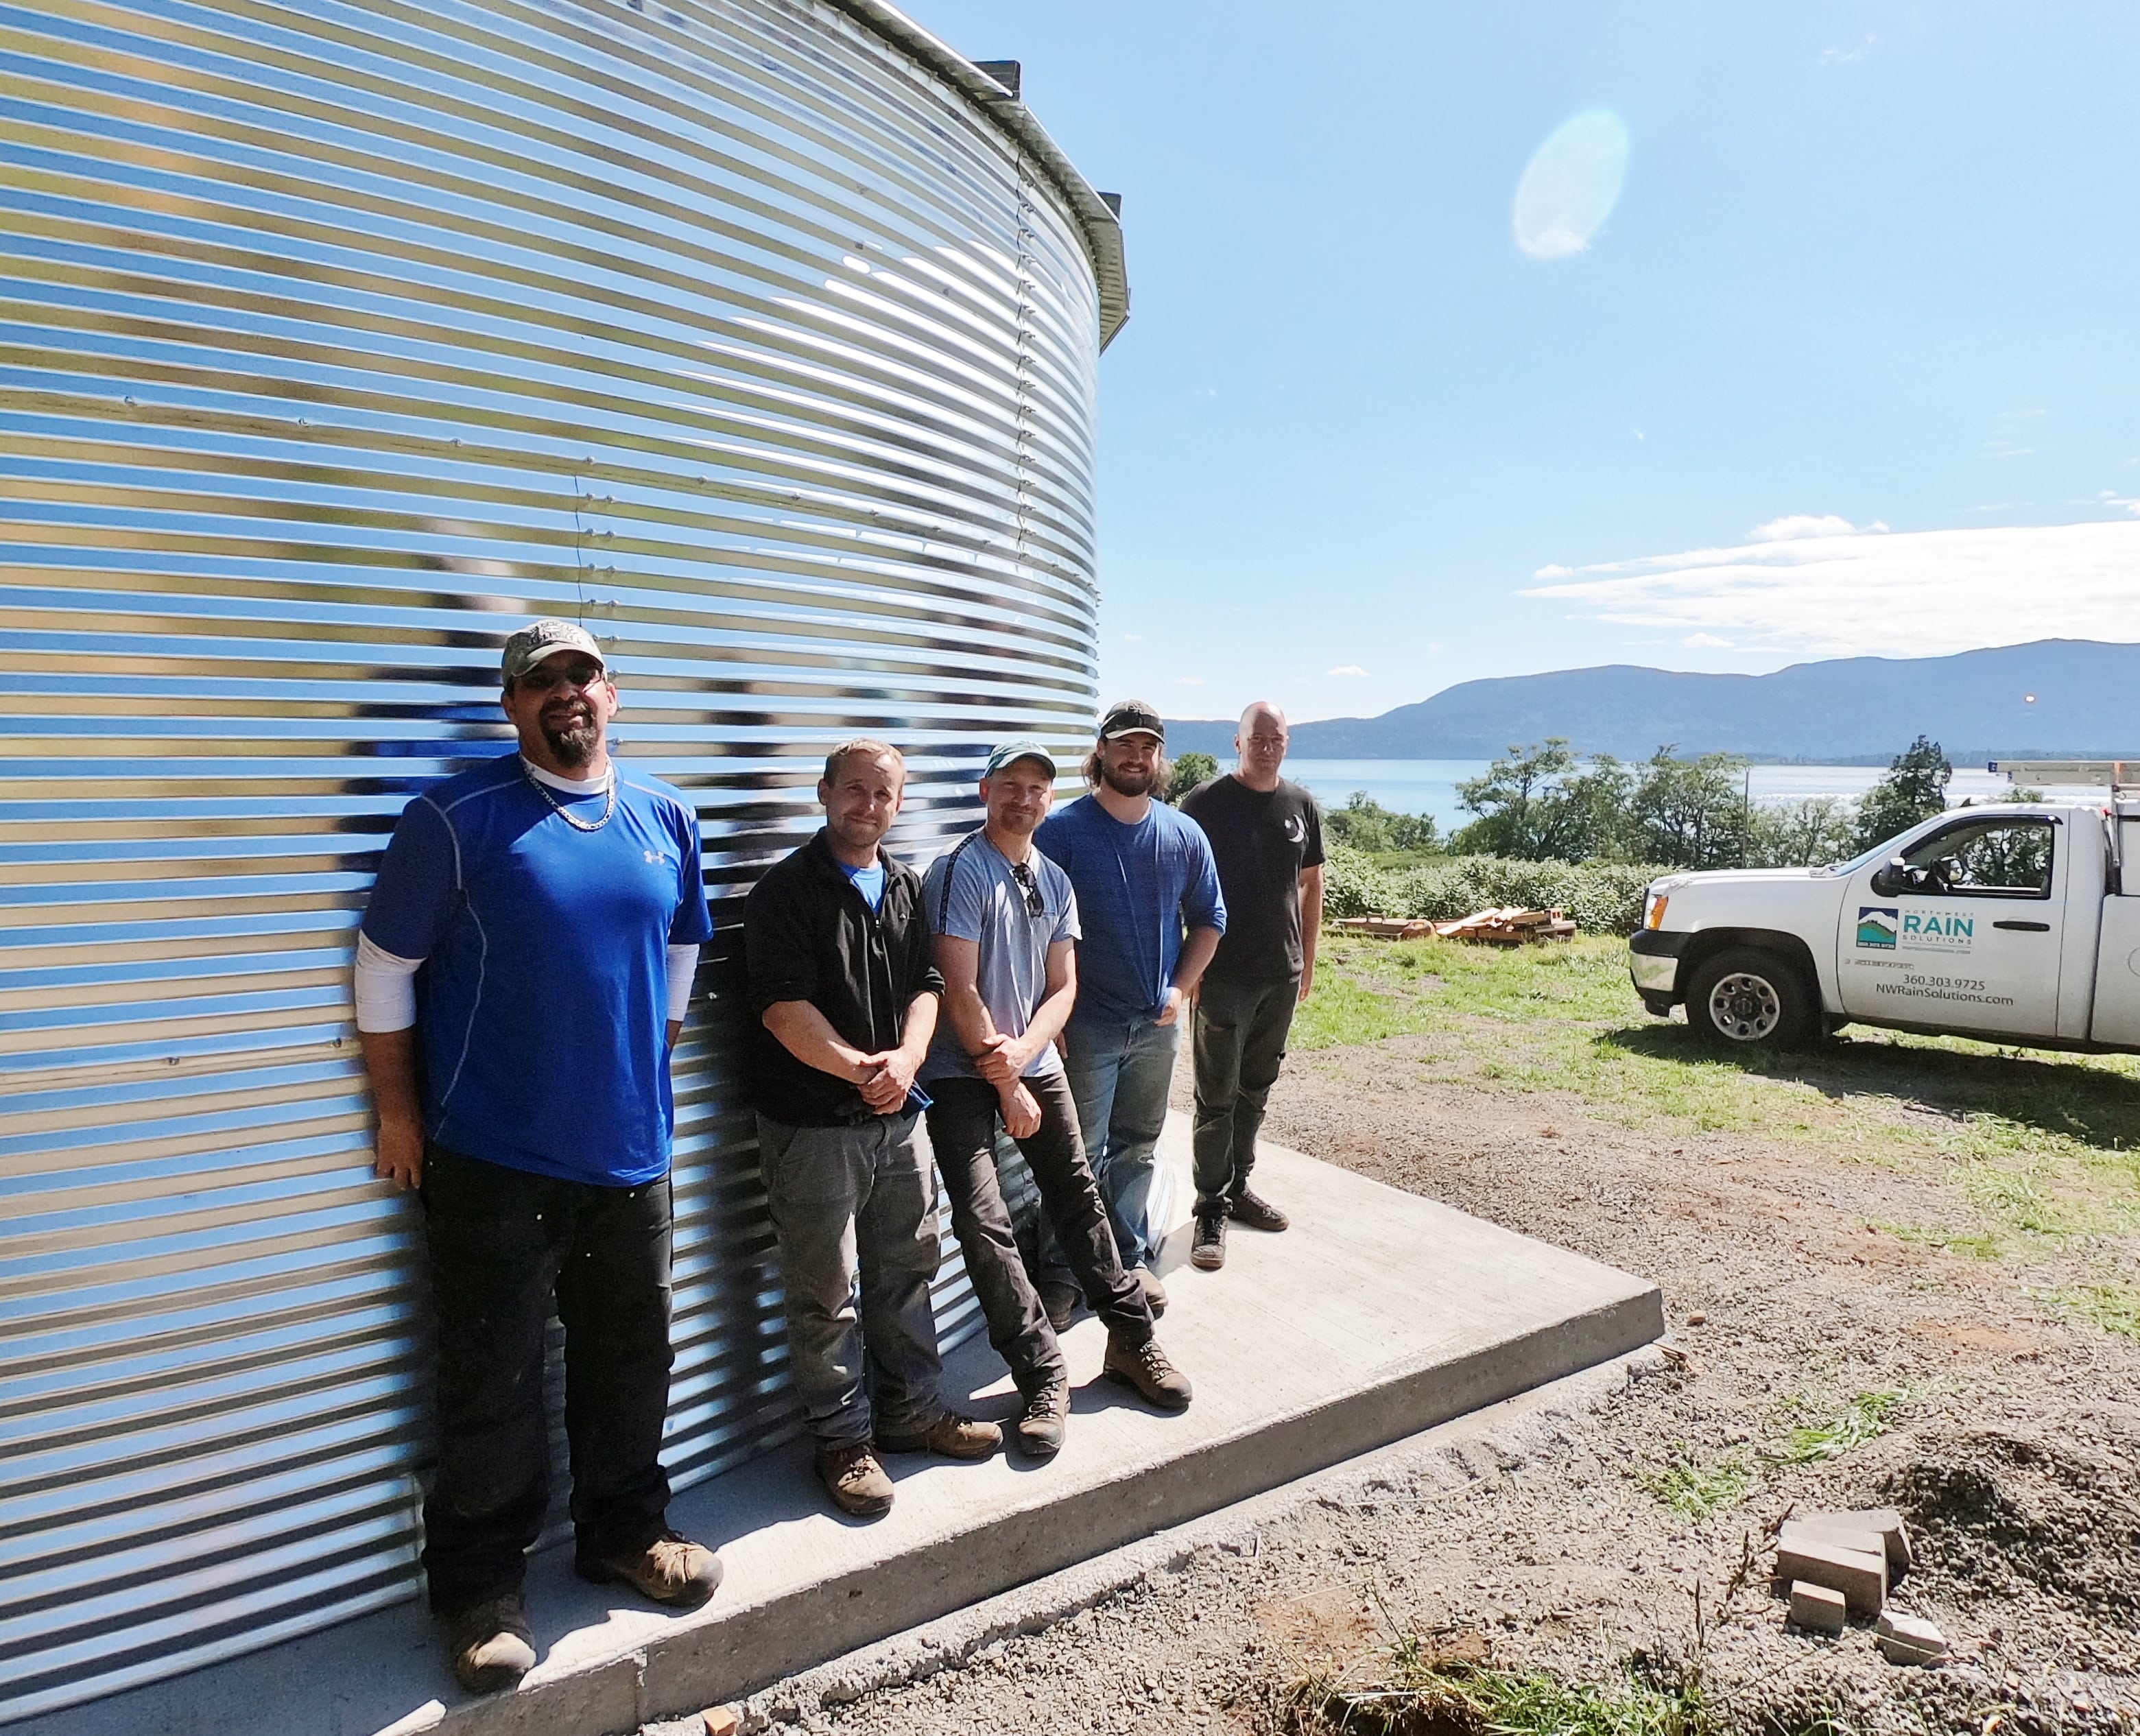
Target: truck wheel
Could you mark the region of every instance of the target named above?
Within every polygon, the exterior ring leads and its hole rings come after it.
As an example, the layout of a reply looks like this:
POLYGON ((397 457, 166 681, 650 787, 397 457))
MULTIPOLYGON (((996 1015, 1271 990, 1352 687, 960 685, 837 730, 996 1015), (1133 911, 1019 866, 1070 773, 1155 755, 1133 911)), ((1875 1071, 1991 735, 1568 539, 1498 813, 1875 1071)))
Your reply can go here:
POLYGON ((1819 1005, 1798 969, 1777 954, 1752 947, 1732 948, 1702 963, 1693 973, 1686 1002, 1690 1026, 1699 1039, 1711 1047, 1737 1050, 1753 1048, 1794 1049, 1809 1047, 1819 1028, 1819 1005))

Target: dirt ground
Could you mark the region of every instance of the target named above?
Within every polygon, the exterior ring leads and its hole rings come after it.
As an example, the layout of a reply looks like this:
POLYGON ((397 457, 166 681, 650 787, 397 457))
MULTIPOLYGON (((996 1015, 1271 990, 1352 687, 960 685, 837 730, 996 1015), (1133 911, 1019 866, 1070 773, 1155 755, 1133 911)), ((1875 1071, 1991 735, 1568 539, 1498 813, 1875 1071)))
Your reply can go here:
MULTIPOLYGON (((1757 1134, 1646 1132, 1562 1094, 1436 1076, 1432 1039, 1414 1035, 1295 1056, 1274 1095, 1268 1134, 1281 1142, 1660 1281, 1676 1357, 1516 1453, 1304 1508, 1264 1527, 1249 1549, 1209 1551, 1053 1628, 991 1645, 955 1668, 832 1709, 762 1700, 802 1728, 904 1736, 967 1731, 1308 1732, 1336 1728, 1344 1709, 1303 1682, 1376 1688, 1401 1662, 1445 1658, 1706 1708, 1714 1727, 1779 1732, 2140 1730, 2140 1344, 2054 1317, 2003 1267, 1884 1230, 1928 1215, 1925 1168, 1757 1134), (1937 1621, 1956 1648, 1936 1670, 1888 1665, 1859 1626, 1833 1640, 1794 1630, 1766 1582, 1765 1541, 1793 1507, 1898 1506, 1916 1530, 1919 1557, 1893 1602, 1937 1621)), ((1351 1729, 1376 1729, 1375 1707, 1358 1701, 1351 1729)))

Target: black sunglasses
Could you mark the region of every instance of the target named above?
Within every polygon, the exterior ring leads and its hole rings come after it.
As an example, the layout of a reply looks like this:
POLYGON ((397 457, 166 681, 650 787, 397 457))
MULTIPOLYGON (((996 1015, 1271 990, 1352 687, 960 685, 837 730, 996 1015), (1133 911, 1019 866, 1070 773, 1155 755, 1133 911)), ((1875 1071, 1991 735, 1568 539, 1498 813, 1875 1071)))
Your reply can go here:
POLYGON ((1038 885, 1029 864, 1021 862, 1011 865, 1010 871, 1014 879, 1023 892, 1028 915, 1037 918, 1044 915, 1046 907, 1044 898, 1038 885))

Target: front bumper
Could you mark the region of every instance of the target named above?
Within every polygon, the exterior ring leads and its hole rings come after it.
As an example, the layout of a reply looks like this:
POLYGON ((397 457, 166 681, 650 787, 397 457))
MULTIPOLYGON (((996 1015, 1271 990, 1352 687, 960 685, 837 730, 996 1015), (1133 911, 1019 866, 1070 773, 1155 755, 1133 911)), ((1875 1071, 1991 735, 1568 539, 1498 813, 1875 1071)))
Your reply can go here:
POLYGON ((1669 1001, 1678 998, 1680 957, 1693 937, 1691 934, 1645 929, 1637 931, 1629 939, 1629 968, 1633 985, 1647 1001, 1659 997, 1669 1001))

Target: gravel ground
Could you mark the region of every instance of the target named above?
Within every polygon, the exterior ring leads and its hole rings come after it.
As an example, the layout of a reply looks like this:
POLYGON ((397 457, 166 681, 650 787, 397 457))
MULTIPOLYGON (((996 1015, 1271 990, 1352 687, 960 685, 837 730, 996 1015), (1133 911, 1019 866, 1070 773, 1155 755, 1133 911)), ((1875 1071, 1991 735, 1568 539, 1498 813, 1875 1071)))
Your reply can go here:
POLYGON ((2140 1346, 2044 1317, 2000 1267, 1900 1239, 1872 1226, 1922 1217, 1922 1173, 1863 1154, 1729 1135, 1661 1137, 1590 1117, 1574 1100, 1436 1081, 1406 1062, 1427 1052, 1405 1037, 1296 1060, 1273 1098, 1272 1138, 1660 1281, 1666 1292, 1671 1350, 1577 1413, 1547 1413, 1521 1439, 1441 1455, 1258 1519, 1249 1533, 1195 1551, 1055 1625, 950 1655, 837 1705, 785 1686, 752 1702, 753 1721, 901 1736, 970 1731, 1307 1732, 1322 1728, 1296 1689, 1313 1678, 1373 1686, 1398 1635, 1416 1638, 1418 1653, 1600 1684, 1699 1685, 1734 1727, 1764 1732, 2140 1730, 2140 1346), (1899 1506, 1916 1529, 1920 1557, 1893 1601, 1941 1625, 1956 1655, 1936 1670, 1888 1665, 1860 1627, 1834 1640, 1799 1633, 1766 1582, 1765 1542, 1793 1507, 1899 1506))

